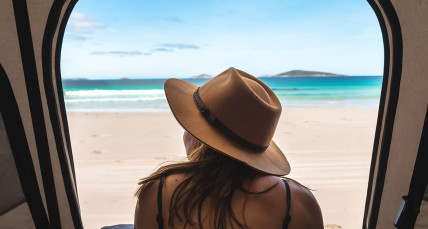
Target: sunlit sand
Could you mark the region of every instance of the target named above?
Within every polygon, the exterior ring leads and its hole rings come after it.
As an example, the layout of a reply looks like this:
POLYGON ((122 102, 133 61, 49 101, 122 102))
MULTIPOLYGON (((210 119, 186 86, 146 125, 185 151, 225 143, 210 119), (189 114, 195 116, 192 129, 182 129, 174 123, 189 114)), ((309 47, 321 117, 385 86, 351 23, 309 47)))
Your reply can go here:
MULTIPOLYGON (((185 155, 182 140, 183 130, 175 120, 171 113, 78 113, 73 112, 68 114, 82 218, 85 228, 98 228, 109 225, 133 223, 133 217, 136 200, 133 196, 139 179, 151 173, 163 162, 183 160, 185 155)), ((362 223, 373 141, 377 115, 377 108, 284 108, 274 139, 289 159, 292 169, 289 177, 296 179, 312 189, 321 207, 323 213, 325 228, 360 228, 362 223)))

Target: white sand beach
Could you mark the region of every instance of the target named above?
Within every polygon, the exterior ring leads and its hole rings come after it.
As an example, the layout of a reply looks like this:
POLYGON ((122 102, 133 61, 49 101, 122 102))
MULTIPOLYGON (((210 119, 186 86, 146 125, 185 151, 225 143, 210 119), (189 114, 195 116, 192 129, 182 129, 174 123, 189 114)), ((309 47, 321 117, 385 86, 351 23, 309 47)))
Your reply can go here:
MULTIPOLYGON (((108 225, 123 224, 132 224, 136 199, 133 195, 137 187, 138 180, 154 171, 163 161, 183 160, 185 155, 182 140, 183 130, 175 120, 171 113, 81 113, 73 112, 68 114, 82 218, 85 228, 93 229, 108 225)), ((274 139, 290 161, 292 171, 288 176, 311 188, 319 203, 323 213, 325 228, 361 228, 364 209, 372 147, 377 116, 377 108, 284 108, 274 139)))

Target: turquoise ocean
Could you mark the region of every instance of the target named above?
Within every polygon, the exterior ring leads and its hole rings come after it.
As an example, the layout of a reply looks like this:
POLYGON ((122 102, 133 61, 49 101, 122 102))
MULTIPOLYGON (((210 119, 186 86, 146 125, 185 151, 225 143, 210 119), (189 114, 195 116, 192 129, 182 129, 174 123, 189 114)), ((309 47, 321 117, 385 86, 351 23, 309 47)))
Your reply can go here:
MULTIPOLYGON (((138 79, 104 80, 66 79, 63 82, 64 95, 67 112, 168 112, 169 110, 163 89, 163 85, 166 79, 138 79)), ((381 89, 382 80, 382 76, 345 76, 341 77, 301 77, 279 78, 258 78, 271 87, 281 101, 283 107, 350 107, 361 108, 378 107, 381 89)), ((197 85, 201 85, 210 79, 183 79, 197 85)))

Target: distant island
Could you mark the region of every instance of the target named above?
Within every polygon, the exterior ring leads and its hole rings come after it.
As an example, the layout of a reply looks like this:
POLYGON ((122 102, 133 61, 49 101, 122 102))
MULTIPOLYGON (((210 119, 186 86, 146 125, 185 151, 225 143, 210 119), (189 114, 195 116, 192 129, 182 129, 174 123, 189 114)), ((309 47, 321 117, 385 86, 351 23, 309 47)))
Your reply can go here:
POLYGON ((314 71, 297 70, 294 70, 270 76, 262 76, 265 77, 328 77, 341 76, 345 76, 347 75, 331 73, 314 71))
POLYGON ((213 76, 206 74, 199 74, 201 75, 194 76, 190 78, 197 79, 202 79, 213 78, 213 76))
MULTIPOLYGON (((259 76, 259 78, 266 77, 328 77, 345 76, 347 75, 341 74, 315 71, 297 70, 294 70, 290 71, 274 75, 265 75, 259 76)), ((190 77, 193 79, 209 79, 214 77, 214 76, 206 74, 201 74, 196 76, 190 77)))

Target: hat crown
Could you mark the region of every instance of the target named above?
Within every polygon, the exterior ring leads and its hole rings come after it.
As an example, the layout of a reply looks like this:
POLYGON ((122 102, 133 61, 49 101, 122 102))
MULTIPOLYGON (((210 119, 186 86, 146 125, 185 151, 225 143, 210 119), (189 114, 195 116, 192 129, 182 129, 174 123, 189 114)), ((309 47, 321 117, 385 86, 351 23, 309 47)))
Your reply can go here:
POLYGON ((251 79, 247 78, 243 78, 244 81, 250 88, 252 90, 265 102, 269 104, 271 103, 270 97, 269 96, 265 89, 259 84, 255 81, 251 79))
POLYGON ((224 126, 241 138, 251 143, 262 146, 269 145, 271 141, 279 119, 281 111, 281 104, 273 91, 261 81, 255 77, 243 71, 233 68, 229 68, 200 87, 199 92, 201 99, 206 106, 224 126))

